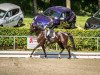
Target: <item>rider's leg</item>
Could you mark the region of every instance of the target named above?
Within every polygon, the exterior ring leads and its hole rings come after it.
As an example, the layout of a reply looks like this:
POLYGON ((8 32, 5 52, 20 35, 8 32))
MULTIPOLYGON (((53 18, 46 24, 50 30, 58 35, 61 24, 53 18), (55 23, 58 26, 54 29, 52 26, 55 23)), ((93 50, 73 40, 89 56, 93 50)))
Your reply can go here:
POLYGON ((48 29, 47 34, 48 37, 50 34, 50 29, 48 29))
POLYGON ((48 29, 47 34, 47 40, 50 41, 51 36, 50 35, 51 31, 52 30, 48 29))

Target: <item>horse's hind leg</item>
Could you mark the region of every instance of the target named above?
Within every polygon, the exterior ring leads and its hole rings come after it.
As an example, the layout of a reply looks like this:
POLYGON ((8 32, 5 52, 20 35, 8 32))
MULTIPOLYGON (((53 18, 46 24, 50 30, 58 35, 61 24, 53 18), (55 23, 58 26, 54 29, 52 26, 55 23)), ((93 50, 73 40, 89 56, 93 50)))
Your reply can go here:
POLYGON ((43 44, 42 48, 45 55, 45 59, 47 56, 45 49, 45 46, 43 44))
POLYGON ((72 58, 71 57, 70 48, 71 47, 66 44, 68 43, 64 41, 62 44, 64 48, 66 48, 68 51, 69 56, 68 59, 72 58))
POLYGON ((62 49, 58 56, 58 58, 61 58, 61 53, 65 50, 63 49, 62 49))
POLYGON ((70 46, 66 46, 68 47, 66 48, 68 51, 69 56, 68 59, 72 58, 71 57, 70 48, 70 46))
POLYGON ((64 47, 62 43, 60 42, 58 42, 58 44, 62 50, 61 51, 58 56, 60 58, 61 58, 61 54, 64 50, 64 47))

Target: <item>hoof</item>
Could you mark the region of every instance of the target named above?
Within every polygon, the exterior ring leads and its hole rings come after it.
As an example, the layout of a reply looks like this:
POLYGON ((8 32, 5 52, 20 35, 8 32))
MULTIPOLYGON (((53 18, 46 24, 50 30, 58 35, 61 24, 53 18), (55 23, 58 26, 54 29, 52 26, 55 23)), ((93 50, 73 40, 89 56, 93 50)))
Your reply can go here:
POLYGON ((68 59, 71 59, 71 57, 68 57, 68 59))
POLYGON ((61 55, 59 53, 58 58, 61 59, 61 55))
POLYGON ((30 55, 30 58, 32 58, 32 55, 30 55))
POLYGON ((47 56, 44 57, 47 58, 47 56))
POLYGON ((58 59, 60 59, 62 58, 58 56, 57 60, 58 59))
POLYGON ((57 57, 60 59, 61 59, 61 57, 57 57))

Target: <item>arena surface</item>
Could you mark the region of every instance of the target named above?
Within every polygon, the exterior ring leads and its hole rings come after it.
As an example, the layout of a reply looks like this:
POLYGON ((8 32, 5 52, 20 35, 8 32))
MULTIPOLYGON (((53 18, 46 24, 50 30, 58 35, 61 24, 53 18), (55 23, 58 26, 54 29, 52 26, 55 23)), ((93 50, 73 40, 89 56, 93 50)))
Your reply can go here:
POLYGON ((100 75, 100 59, 68 59, 64 58, 60 59, 54 58, 45 58, 47 59, 39 58, 35 59, 37 58, 0 58, 0 75, 100 75))

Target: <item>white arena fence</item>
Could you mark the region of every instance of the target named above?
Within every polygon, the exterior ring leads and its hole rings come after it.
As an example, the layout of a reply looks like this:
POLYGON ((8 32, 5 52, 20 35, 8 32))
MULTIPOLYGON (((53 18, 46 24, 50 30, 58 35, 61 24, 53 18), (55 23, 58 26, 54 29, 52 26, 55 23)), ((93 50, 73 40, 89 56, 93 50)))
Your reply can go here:
MULTIPOLYGON (((11 57, 24 58, 30 58, 31 51, 0 51, 0 57, 11 57)), ((81 59, 79 58, 86 59, 100 59, 100 52, 71 52, 71 58, 78 58, 81 59)), ((58 58, 59 54, 58 56, 59 52, 47 52, 47 58, 58 58)), ((34 58, 44 58, 44 53, 42 52, 35 52, 34 55, 31 56, 34 58)), ((68 53, 67 52, 63 52, 61 55, 61 58, 68 58, 68 53)))
MULTIPOLYGON (((9 50, 7 51, 11 50, 15 50, 13 51, 20 50, 25 50, 26 49, 27 51, 27 37, 30 37, 28 36, 0 36, 0 48, 1 52, 3 50, 9 50)), ((85 50, 83 49, 94 50, 99 51, 100 49, 100 37, 74 37, 75 42, 77 50, 83 50, 81 49, 85 50)), ((58 45, 56 44, 51 44, 53 45, 49 45, 49 48, 47 45, 47 48, 55 50, 59 50, 60 49, 58 45)), ((69 45, 71 45, 70 41, 69 43, 68 41, 69 45)))

